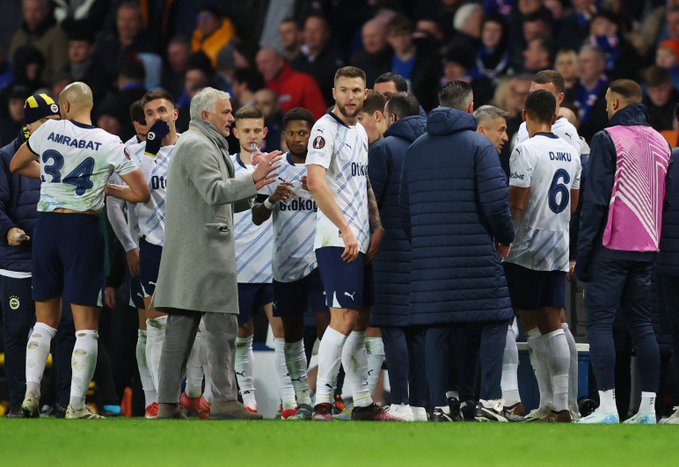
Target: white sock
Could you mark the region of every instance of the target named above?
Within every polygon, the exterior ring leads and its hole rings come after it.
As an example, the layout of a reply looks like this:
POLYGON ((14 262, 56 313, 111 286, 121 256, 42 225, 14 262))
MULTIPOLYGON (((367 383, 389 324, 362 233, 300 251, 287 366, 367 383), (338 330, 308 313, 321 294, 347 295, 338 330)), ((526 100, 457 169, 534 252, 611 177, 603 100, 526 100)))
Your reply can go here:
POLYGON ((256 410, 257 405, 255 395, 255 388, 253 372, 254 358, 254 354, 252 345, 253 341, 253 335, 244 338, 236 337, 235 365, 235 369, 238 383, 243 401, 243 405, 256 410))
POLYGON ((316 404, 325 403, 331 403, 333 399, 333 393, 342 358, 343 348, 348 337, 338 331, 328 326, 325 331, 319 345, 318 354, 317 386, 316 397, 316 404))
POLYGON ((75 410, 79 410, 83 409, 85 402, 85 398, 96 366, 98 350, 98 339, 99 335, 97 330, 81 330, 76 332, 76 339, 72 355, 72 375, 70 393, 70 406, 75 410))
POLYGON ((370 389, 368 383, 368 368, 367 353, 365 343, 365 331, 352 331, 347 338, 342 351, 342 364, 351 384, 354 406, 359 407, 365 407, 371 404, 373 401, 370 394, 370 389))
POLYGON ((146 352, 147 338, 147 331, 139 329, 138 332, 138 337, 136 347, 136 356, 141 383, 145 398, 145 408, 157 401, 157 392, 152 379, 147 362, 146 352))
POLYGON ((570 355, 569 378, 569 394, 568 398, 569 408, 574 413, 579 414, 578 400, 579 380, 579 361, 577 348, 575 340, 567 324, 562 322, 562 329, 563 329, 568 343, 570 355))
POLYGON ((529 358, 535 374, 540 394, 540 408, 546 407, 550 405, 552 401, 552 394, 551 383, 546 359, 547 355, 547 342, 540 333, 539 329, 533 328, 527 332, 527 342, 529 349, 529 358))
POLYGON ((385 357, 384 345, 381 337, 365 337, 365 345, 367 354, 368 382, 369 390, 371 395, 374 393, 382 368, 385 357))
POLYGON ((600 390, 598 391, 600 400, 600 405, 599 409, 605 413, 617 413, 617 409, 615 397, 615 389, 612 389, 603 391, 600 390))
POLYGON ((186 382, 185 391, 189 398, 194 398, 202 396, 203 368, 201 360, 201 351, 203 344, 203 333, 198 330, 186 365, 186 382))
POLYGON ((51 341, 57 330, 44 323, 36 322, 29 338, 26 351, 26 377, 27 391, 36 397, 40 397, 40 386, 50 348, 51 341))
POLYGON ((159 373, 160 361, 165 334, 167 320, 167 316, 158 317, 146 320, 147 328, 147 336, 146 353, 147 363, 152 379, 155 388, 157 389, 159 385, 159 373))
POLYGON ((295 395, 295 391, 286 362, 285 351, 285 340, 282 338, 274 338, 274 349, 276 366, 278 370, 279 381, 280 385, 280 395, 282 404, 284 410, 292 409, 296 408, 297 404, 295 395))
POLYGON ((655 408, 656 392, 648 392, 642 391, 641 396, 641 402, 639 408, 639 413, 647 414, 651 413, 655 414, 655 408))
POLYGON ((446 398, 449 399, 453 398, 459 400, 459 392, 455 390, 451 390, 453 391, 446 391, 446 398))
POLYGON ((509 325, 506 337, 506 343, 503 356, 502 372, 501 385, 503 397, 506 406, 513 406, 521 401, 518 384, 518 374, 517 376, 519 361, 518 351, 513 326, 509 325))
POLYGON ((296 399, 299 404, 304 404, 311 405, 310 392, 308 380, 307 368, 308 364, 306 358, 303 339, 292 343, 284 343, 284 349, 285 359, 291 381, 295 391, 296 399))
POLYGON ((552 389, 552 399, 553 409, 557 412, 569 409, 568 399, 569 393, 569 382, 570 352, 567 340, 563 329, 558 329, 545 335, 548 345, 548 364, 552 389))

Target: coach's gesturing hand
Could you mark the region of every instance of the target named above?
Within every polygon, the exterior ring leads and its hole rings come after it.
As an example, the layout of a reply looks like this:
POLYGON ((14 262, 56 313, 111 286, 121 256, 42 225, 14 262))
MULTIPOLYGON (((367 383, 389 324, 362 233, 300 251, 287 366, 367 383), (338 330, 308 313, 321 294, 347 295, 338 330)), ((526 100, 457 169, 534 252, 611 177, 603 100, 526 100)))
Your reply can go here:
POLYGON ((293 184, 289 182, 283 182, 277 187, 274 193, 270 195, 268 199, 271 203, 275 203, 282 200, 286 200, 290 198, 293 194, 294 190, 293 188, 293 184))
POLYGON ((274 171, 280 167, 280 161, 282 158, 282 152, 278 150, 267 153, 262 153, 260 157, 258 157, 254 172, 252 174, 252 178, 255 183, 257 190, 275 181, 278 173, 274 171))
POLYGON ((356 260, 358 256, 359 252, 359 247, 358 242, 350 226, 346 224, 346 226, 340 229, 340 235, 345 245, 345 248, 341 256, 342 260, 350 263, 356 260))

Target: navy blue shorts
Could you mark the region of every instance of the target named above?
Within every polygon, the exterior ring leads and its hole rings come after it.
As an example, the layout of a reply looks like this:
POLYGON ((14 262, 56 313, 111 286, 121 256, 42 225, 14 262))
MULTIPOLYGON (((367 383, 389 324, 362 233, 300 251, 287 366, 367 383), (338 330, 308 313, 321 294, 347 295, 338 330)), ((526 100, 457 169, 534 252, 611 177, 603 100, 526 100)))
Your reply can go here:
POLYGON ((100 229, 98 217, 90 214, 40 213, 33 234, 32 250, 33 300, 40 301, 62 296, 65 303, 89 306, 101 306, 101 292, 105 278, 104 255, 104 241, 100 229))
POLYGON ((143 291, 144 297, 149 297, 153 295, 158 277, 162 251, 162 246, 160 246, 149 243, 142 238, 139 242, 140 254, 140 270, 139 281, 143 291))
POLYGON ((285 317, 303 314, 310 308, 312 312, 329 312, 328 308, 325 303, 324 292, 318 268, 316 268, 307 276, 297 281, 289 282, 279 282, 274 280, 273 285, 273 293, 274 297, 273 306, 273 315, 277 317, 285 317))
POLYGON ((340 258, 345 248, 341 247, 324 247, 315 250, 320 274, 325 294, 326 306, 333 308, 343 308, 358 309, 371 306, 373 302, 372 277, 372 267, 364 263, 365 255, 361 252, 353 263, 348 263, 340 258))
POLYGON ((505 262, 503 264, 512 303, 515 310, 536 310, 545 307, 565 308, 566 288, 567 273, 563 271, 537 271, 514 264, 505 262))
POLYGON ((130 277, 130 297, 131 301, 135 308, 140 309, 145 309, 144 298, 144 292, 140 281, 138 277, 130 277))
POLYGON ((273 302, 273 287, 271 283, 238 283, 238 293, 239 309, 238 322, 239 326, 244 324, 251 320, 253 315, 265 305, 273 302))

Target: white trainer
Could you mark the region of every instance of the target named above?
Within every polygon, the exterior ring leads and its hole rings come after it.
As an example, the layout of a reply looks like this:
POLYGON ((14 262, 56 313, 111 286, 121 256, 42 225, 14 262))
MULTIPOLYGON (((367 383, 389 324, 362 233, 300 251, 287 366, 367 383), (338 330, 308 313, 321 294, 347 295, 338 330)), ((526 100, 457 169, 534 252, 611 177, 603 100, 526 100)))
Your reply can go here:
POLYGON ((625 424, 656 424, 657 420, 655 412, 643 413, 639 412, 623 422, 625 424))
POLYGON ((40 414, 39 407, 39 397, 34 395, 30 392, 26 392, 25 397, 20 409, 23 418, 38 418, 40 414))
POLYGON ((95 413, 89 407, 85 405, 82 409, 78 410, 73 409, 70 404, 67 408, 65 416, 66 419, 104 419, 105 417, 95 413))
POLYGON ((425 408, 424 407, 410 406, 411 411, 413 415, 413 421, 420 422, 426 422, 429 420, 427 412, 425 408))
POLYGON ((578 419, 575 423, 590 424, 619 424, 619 416, 617 412, 605 412, 599 408, 589 415, 589 416, 578 419))
POLYGON ((531 410, 524 418, 524 422, 531 422, 540 421, 552 411, 551 406, 542 406, 538 408, 531 410))
POLYGON ((679 424, 679 406, 675 406, 673 409, 674 413, 670 416, 660 421, 661 424, 679 424))
POLYGON ((404 421, 414 421, 414 416, 410 406, 405 404, 391 404, 389 410, 390 414, 403 420, 404 421))

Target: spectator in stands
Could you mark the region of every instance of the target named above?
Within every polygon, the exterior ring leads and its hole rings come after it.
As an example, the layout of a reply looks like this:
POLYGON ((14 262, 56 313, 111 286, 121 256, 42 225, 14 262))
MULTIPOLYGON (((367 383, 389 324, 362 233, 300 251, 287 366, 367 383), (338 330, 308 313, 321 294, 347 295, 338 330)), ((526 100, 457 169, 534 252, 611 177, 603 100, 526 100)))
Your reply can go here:
POLYGON ((0 93, 14 81, 14 77, 11 65, 10 67, 10 62, 2 49, 0 49, 0 93))
POLYGON ((596 11, 595 0, 574 0, 573 5, 573 11, 562 20, 557 38, 557 43, 563 48, 578 50, 590 33, 590 23, 596 11))
POLYGON ((555 69, 560 73, 564 80, 565 88, 567 93, 577 85, 578 77, 577 58, 577 54, 574 50, 568 49, 562 49, 557 52, 555 63, 555 69))
POLYGON ((65 69, 61 71, 60 78, 67 78, 69 82, 76 81, 86 82, 92 90, 93 100, 96 104, 104 97, 110 85, 107 80, 102 68, 95 56, 95 38, 94 33, 85 23, 72 21, 74 22, 64 22, 64 26, 67 26, 68 46, 68 63, 65 69))
POLYGON ((236 69, 233 74, 232 96, 234 108, 238 109, 242 107, 254 105, 255 99, 255 92, 263 88, 264 86, 264 82, 261 74, 256 70, 247 68, 245 69, 236 69))
POLYGON ((406 16, 396 15, 388 23, 386 28, 387 36, 387 41, 394 51, 391 60, 391 71, 400 75, 408 82, 410 89, 425 110, 429 110, 437 106, 438 81, 441 75, 441 61, 435 50, 428 49, 425 44, 417 45, 412 39, 413 27, 411 22, 406 16))
POLYGON ((610 11, 603 10, 596 13, 593 17, 590 26, 590 35, 588 39, 589 43, 601 47, 605 53, 606 59, 606 73, 609 79, 613 80, 619 78, 638 79, 639 64, 641 63, 641 58, 638 53, 623 35, 619 24, 620 19, 610 11))
POLYGON ((274 91, 266 89, 260 89, 254 93, 254 106, 261 110, 265 121, 265 127, 269 129, 264 139, 264 145, 262 149, 266 151, 272 151, 281 147, 281 139, 284 125, 283 120, 284 115, 279 106, 278 97, 274 91))
POLYGON ((282 53, 286 60, 290 63, 299 58, 301 54, 301 49, 303 42, 302 30, 298 22, 293 18, 286 18, 280 23, 279 30, 279 42, 282 49, 282 53))
POLYGON ((12 60, 17 49, 23 46, 30 45, 39 50, 44 59, 44 67, 40 77, 43 82, 50 83, 57 72, 63 69, 67 63, 67 39, 64 33, 53 17, 48 0, 22 0, 23 22, 12 38, 9 50, 9 54, 12 60))
POLYGON ((197 17, 197 26, 192 37, 192 48, 194 52, 203 51, 210 59, 213 67, 217 67, 217 58, 219 53, 229 42, 235 35, 236 31, 231 19, 224 17, 222 13, 217 7, 209 6, 204 6, 199 9, 197 17))
POLYGON ((481 6, 476 3, 465 3, 456 12, 453 22, 453 26, 455 33, 452 40, 449 44, 448 48, 465 48, 475 53, 481 44, 481 33, 483 17, 483 10, 481 6))
POLYGON ((310 15, 304 23, 303 36, 304 42, 301 49, 302 53, 290 64, 294 69, 312 76, 318 84, 326 102, 333 102, 332 91, 335 73, 344 63, 339 52, 331 41, 330 28, 325 17, 317 15, 310 15))
POLYGON ((284 112, 295 107, 302 107, 311 111, 316 119, 320 118, 327 110, 326 102, 314 78, 307 74, 294 70, 284 59, 280 52, 272 48, 265 48, 258 52, 256 58, 257 68, 264 78, 266 87, 275 92, 279 97, 279 105, 284 112))
POLYGON ((494 15, 485 19, 482 25, 481 34, 481 46, 476 54, 474 75, 479 77, 483 76, 493 81, 493 83, 507 72, 511 63, 511 55, 508 49, 507 24, 505 20, 499 15, 494 15))
POLYGON ((552 40, 545 36, 534 38, 528 41, 527 46, 523 53, 524 60, 523 65, 523 72, 535 74, 539 71, 551 68, 553 61, 553 52, 554 46, 552 40))
POLYGON ((566 100, 573 102, 578 110, 579 117, 581 121, 579 132, 588 142, 595 133, 605 127, 608 120, 606 112, 606 102, 604 98, 608 84, 608 80, 604 73, 606 64, 605 55, 602 49, 597 46, 586 44, 580 50, 578 57, 578 63, 579 79, 578 84, 567 96, 566 100))
POLYGON ((191 46, 190 42, 186 37, 180 36, 174 36, 167 45, 167 64, 164 68, 161 86, 176 98, 182 94, 184 87, 184 77, 187 70, 188 60, 191 54, 191 46))
POLYGON ((107 0, 93 0, 83 1, 54 0, 54 16, 57 22, 63 26, 64 21, 74 21, 88 24, 89 28, 94 31, 98 31, 102 28, 111 3, 113 3, 107 0))
POLYGON ((116 13, 116 33, 102 36, 96 44, 96 52, 98 61, 104 69, 108 77, 113 81, 117 75, 117 65, 122 58, 132 54, 157 51, 157 39, 148 35, 144 26, 142 11, 140 5, 134 1, 126 1, 120 4, 116 13))
POLYGON ((643 101, 646 106, 650 118, 651 126, 658 131, 669 130, 673 129, 675 119, 674 114, 675 107, 679 101, 679 93, 672 83, 672 78, 669 71, 657 66, 651 66, 644 74, 647 91, 643 101))
POLYGON ((666 69, 670 72, 675 87, 679 87, 679 41, 669 40, 669 39, 660 43, 657 49, 655 61, 656 65, 666 69))
POLYGON ((221 90, 225 90, 227 86, 225 82, 215 73, 210 60, 204 52, 200 51, 190 55, 187 61, 187 67, 184 77, 184 88, 182 93, 176 101, 176 108, 179 109, 179 116, 176 122, 176 127, 179 132, 185 131, 188 127, 190 117, 189 112, 191 99, 201 90, 207 87, 214 87, 221 90))
POLYGON ((21 84, 27 87, 31 93, 42 88, 47 88, 48 84, 42 80, 43 72, 45 64, 44 56, 37 48, 27 45, 18 48, 14 53, 12 62, 14 74, 14 84, 21 84))
POLYGON ((0 147, 8 144, 16 137, 24 123, 24 101, 30 94, 30 90, 25 86, 20 84, 16 84, 8 87, 7 98, 7 103, 6 116, 0 118, 0 147))
POLYGON ((383 22, 378 19, 371 19, 365 23, 361 29, 361 36, 363 49, 352 56, 350 60, 350 64, 365 70, 367 82, 371 83, 380 75, 387 72, 391 69, 391 51, 386 41, 386 34, 383 22))

